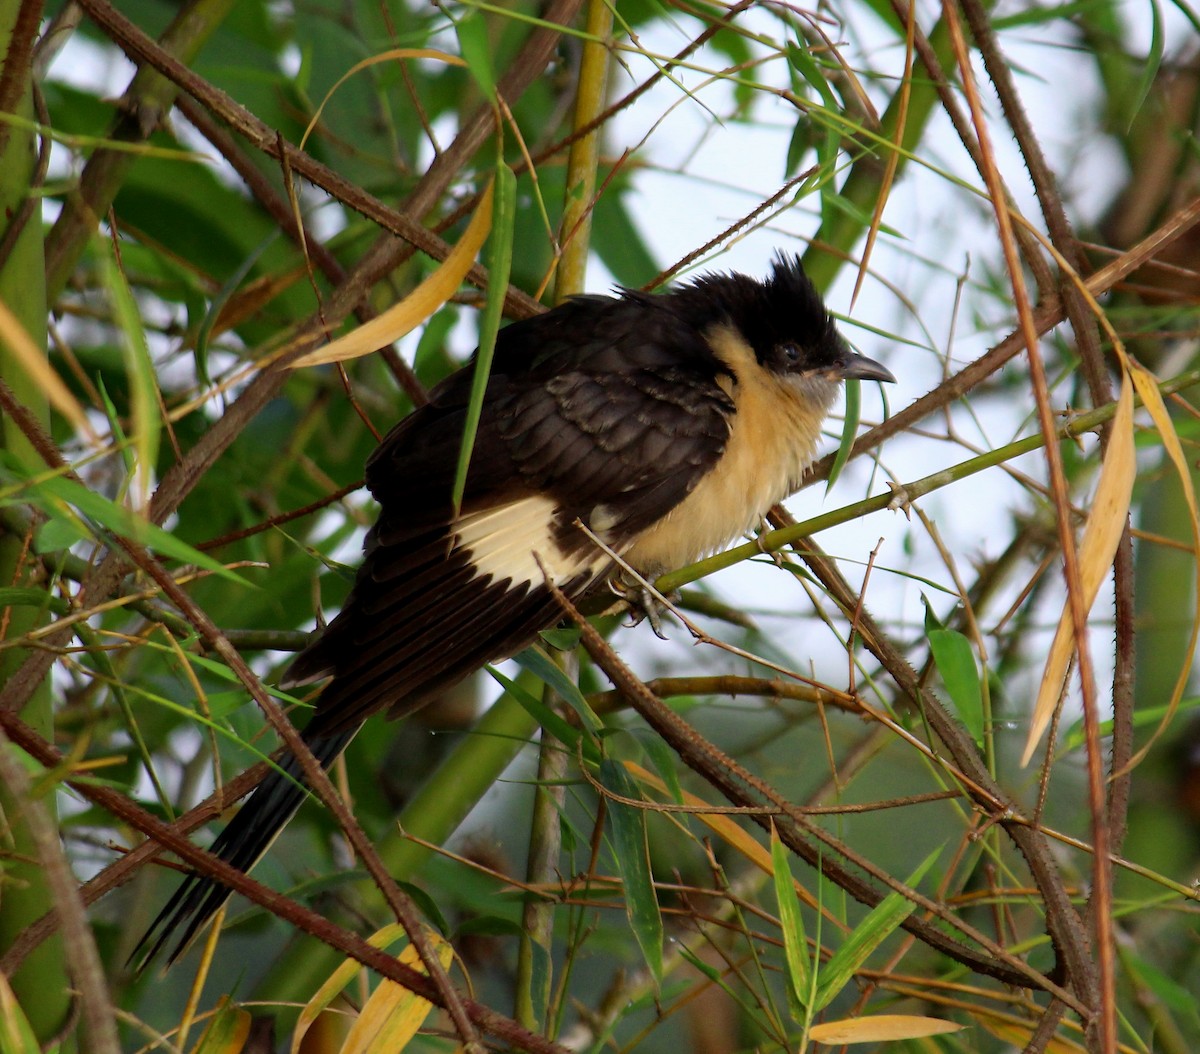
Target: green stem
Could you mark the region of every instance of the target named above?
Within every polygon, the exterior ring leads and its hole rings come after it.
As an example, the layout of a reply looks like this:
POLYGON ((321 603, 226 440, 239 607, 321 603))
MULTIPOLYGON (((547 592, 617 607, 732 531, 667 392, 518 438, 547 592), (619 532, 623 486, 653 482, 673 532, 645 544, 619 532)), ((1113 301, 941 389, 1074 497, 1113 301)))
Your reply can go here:
MULTIPOLYGON (((556 299, 560 302, 568 296, 584 291, 600 148, 599 128, 573 142, 569 153, 565 200, 560 235, 562 253, 557 271, 556 299)), ((613 16, 608 0, 591 0, 588 9, 586 30, 577 88, 574 127, 578 129, 588 125, 605 109, 613 16)))

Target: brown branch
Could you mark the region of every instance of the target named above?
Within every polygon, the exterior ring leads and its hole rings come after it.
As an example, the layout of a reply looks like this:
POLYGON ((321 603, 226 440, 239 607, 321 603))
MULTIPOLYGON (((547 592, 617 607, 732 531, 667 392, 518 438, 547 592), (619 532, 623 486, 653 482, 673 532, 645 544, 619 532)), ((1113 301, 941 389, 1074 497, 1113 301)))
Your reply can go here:
POLYGON ((1004 184, 988 141, 990 137, 959 21, 949 0, 943 0, 943 11, 985 161, 985 180, 995 213, 1026 354, 1039 426, 1046 441, 1043 446, 1067 593, 1067 603, 1075 639, 1075 659, 1088 735, 1087 770, 1096 861, 1093 873, 1094 893, 1106 910, 1094 930, 1099 961, 1098 976, 1085 931, 1073 927, 1057 930, 1059 948, 1068 963, 1072 983, 1081 999, 1089 1006, 1089 1036, 1097 1026, 1103 1034, 1103 1049, 1110 1054, 1116 1051, 1115 965, 1112 933, 1108 913, 1112 873, 1108 866, 1106 808, 1099 748, 1097 688, 1087 630, 1087 607, 1083 595, 1082 579, 1061 449, 1053 440, 1056 431, 1047 377, 1012 236, 1013 223, 1003 199, 1004 184))
MULTIPOLYGON (((808 702, 821 707, 832 707, 857 716, 863 716, 863 710, 853 699, 842 694, 782 678, 766 678, 730 675, 703 675, 699 676, 663 677, 645 682, 646 688, 660 698, 695 695, 759 696, 808 702)), ((623 704, 624 695, 618 690, 588 695, 589 705, 599 713, 608 712, 623 704)))
MULTIPOLYGON (((1095 867, 1105 872, 1096 876, 1091 906, 1092 926, 1098 936, 1101 1004, 1111 1009, 1104 1015, 1104 1049, 1115 1052, 1117 1043, 1115 1012, 1115 953, 1110 934, 1112 873, 1109 853, 1119 853, 1119 844, 1110 844, 1114 832, 1123 833, 1132 777, 1126 753, 1132 744, 1134 666, 1132 546, 1127 517, 1126 526, 1114 564, 1116 621, 1128 631, 1118 636, 1113 696, 1114 754, 1119 750, 1123 758, 1110 758, 1111 770, 1118 773, 1107 787, 1099 757, 1100 745, 1096 721, 1085 714, 1088 730, 1089 786, 1095 825, 1106 827, 1096 842, 1095 867), (1112 815, 1113 805, 1121 806, 1121 815, 1112 815)), ((977 0, 960 0, 1009 125, 1013 131, 1032 180, 1052 243, 1077 274, 1085 272, 1086 256, 1073 234, 1052 172, 1044 158, 983 5, 977 0)), ((1107 365, 1101 351, 1097 325, 1086 302, 1072 281, 1064 278, 1060 290, 1073 329, 1094 406, 1113 401, 1107 365)), ((1101 429, 1101 449, 1106 450, 1111 430, 1107 425, 1101 429)))

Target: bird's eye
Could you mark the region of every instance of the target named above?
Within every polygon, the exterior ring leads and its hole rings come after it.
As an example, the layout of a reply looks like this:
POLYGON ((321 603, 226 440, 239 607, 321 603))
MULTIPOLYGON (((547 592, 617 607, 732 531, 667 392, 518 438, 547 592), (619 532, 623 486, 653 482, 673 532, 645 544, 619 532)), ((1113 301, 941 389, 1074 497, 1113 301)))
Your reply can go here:
POLYGON ((782 362, 789 367, 798 365, 801 361, 802 357, 802 353, 799 345, 793 342, 785 342, 777 346, 777 352, 782 362))

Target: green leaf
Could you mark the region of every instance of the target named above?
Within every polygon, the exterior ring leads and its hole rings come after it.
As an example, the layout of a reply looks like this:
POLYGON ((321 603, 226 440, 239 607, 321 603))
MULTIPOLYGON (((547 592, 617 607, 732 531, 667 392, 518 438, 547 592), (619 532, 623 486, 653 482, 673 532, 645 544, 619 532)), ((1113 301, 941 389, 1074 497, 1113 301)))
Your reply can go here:
POLYGON ((602 723, 590 706, 578 686, 546 653, 536 646, 531 646, 513 658, 520 666, 536 676, 551 688, 578 713, 586 729, 594 734, 602 728, 602 723))
POLYGON ((982 743, 984 734, 981 684, 973 646, 964 635, 954 630, 933 630, 927 634, 932 655, 947 692, 953 703, 960 719, 977 743, 982 743))
POLYGON ((58 552, 68 549, 78 542, 91 539, 92 535, 81 526, 77 518, 70 516, 55 516, 51 515, 36 528, 34 546, 37 553, 44 554, 58 552))
POLYGON ((211 387, 211 380, 207 369, 209 340, 215 323, 225 306, 253 269, 265 251, 281 234, 277 229, 249 253, 241 264, 224 283, 210 302, 198 329, 194 344, 194 353, 197 375, 205 387, 211 387))
POLYGON ((1193 1021, 1200 1021, 1195 993, 1182 985, 1175 979, 1145 960, 1129 952, 1122 956, 1123 963, 1163 1004, 1177 1014, 1184 1016, 1193 1021))
POLYGON ((809 1016, 805 1009, 812 1007, 814 974, 809 954, 799 899, 796 893, 789 863, 789 854, 772 823, 770 836, 773 877, 788 970, 788 995, 794 1019, 801 1022, 809 1016))
POLYGON ((610 184, 608 190, 596 200, 590 246, 620 284, 637 287, 659 272, 659 268, 641 230, 630 215, 625 203, 627 195, 619 188, 610 184))
POLYGON ((492 47, 489 37, 487 24, 479 14, 471 13, 454 22, 461 53, 473 78, 488 100, 494 102, 496 97, 495 78, 491 63, 492 47))
MULTIPOLYGON (((661 985, 663 924, 653 884, 644 811, 610 799, 606 815, 612 833, 617 867, 622 878, 627 916, 646 963, 657 985, 661 985)), ((639 791, 622 764, 606 758, 600 763, 599 776, 602 785, 618 796, 631 799, 641 798, 639 791)))
MULTIPOLYGON (((808 116, 812 122, 813 143, 816 147, 820 168, 824 176, 819 185, 823 223, 828 222, 828 216, 835 206, 831 199, 837 196, 835 184, 832 177, 836 168, 838 155, 841 145, 841 136, 835 125, 827 122, 826 116, 813 107, 808 116)), ((840 112, 837 97, 817 62, 812 58, 805 43, 788 42, 787 57, 790 65, 820 96, 824 109, 830 112, 840 112)))
POLYGON ((114 318, 124 337, 122 342, 125 370, 130 389, 132 442, 137 454, 139 472, 134 476, 138 483, 138 502, 141 507, 148 501, 157 459, 161 430, 157 378, 137 305, 111 243, 104 239, 106 251, 102 259, 102 271, 112 304, 114 318))
POLYGON ((520 938, 525 935, 526 929, 520 923, 514 920, 492 915, 483 915, 469 918, 457 926, 454 931, 455 938, 478 935, 483 936, 510 937, 520 938))
POLYGON ((487 385, 511 270, 514 222, 516 213, 516 181, 514 172, 499 159, 495 171, 492 221, 488 247, 489 282, 485 306, 480 323, 479 345, 474 359, 471 391, 453 491, 453 503, 456 510, 461 502, 487 385))
POLYGON ((539 635, 548 646, 558 651, 569 651, 577 647, 581 638, 581 632, 576 626, 541 631, 539 635))
POLYGON ((845 413, 842 433, 826 485, 826 494, 832 489, 850 455, 858 430, 861 412, 861 381, 852 378, 846 380, 844 385, 845 413))
POLYGON ((251 1025, 251 1016, 249 1012, 228 1001, 228 997, 222 997, 220 1006, 215 1015, 210 1019, 206 1028, 194 1049, 193 1054, 228 1054, 232 1051, 241 1051, 248 1037, 251 1025))
POLYGON ((683 790, 679 777, 677 756, 673 750, 667 746, 660 736, 648 729, 633 730, 633 734, 641 747, 645 751, 656 771, 674 800, 678 804, 684 804, 683 790))
POLYGON ((1095 9, 1107 6, 1108 0, 1069 0, 1069 2, 1044 7, 1036 5, 1030 5, 1012 14, 991 17, 991 25, 994 32, 998 33, 1015 28, 1026 28, 1043 25, 1058 20, 1070 21, 1095 9))
MULTIPOLYGON (((897 892, 891 892, 855 928, 834 954, 820 969, 816 996, 812 1008, 814 1012, 823 1009, 843 990, 874 950, 904 922, 917 906, 897 892)), ((914 887, 934 863, 942 851, 940 846, 924 860, 906 881, 906 885, 914 887)))
POLYGON ((1153 88, 1161 66, 1164 52, 1163 30, 1161 13, 1157 2, 1151 2, 1149 6, 1151 15, 1151 39, 1149 53, 1144 61, 1138 64, 1141 68, 1142 74, 1136 91, 1128 106, 1127 115, 1126 135, 1131 132, 1146 100, 1153 88))
POLYGON ((97 387, 103 402, 108 423, 112 433, 114 444, 118 449, 123 460, 128 475, 132 476, 136 469, 136 454, 131 448, 120 419, 120 415, 110 396, 103 375, 99 375, 97 381, 97 387))
MULTIPOLYGON (((581 732, 542 700, 491 666, 487 666, 487 671, 545 730, 574 752, 581 738, 581 732)), ((594 761, 599 759, 599 753, 593 742, 588 742, 594 761)))

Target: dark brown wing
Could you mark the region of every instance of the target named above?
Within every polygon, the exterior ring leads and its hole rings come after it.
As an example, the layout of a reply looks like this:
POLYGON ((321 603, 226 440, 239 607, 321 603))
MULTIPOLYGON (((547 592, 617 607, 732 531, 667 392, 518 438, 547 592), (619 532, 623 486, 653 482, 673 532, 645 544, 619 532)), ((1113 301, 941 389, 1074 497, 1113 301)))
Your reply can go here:
POLYGON ((724 449, 732 403, 716 382, 716 365, 700 334, 660 305, 664 298, 622 299, 588 297, 502 332, 470 466, 462 510, 456 515, 449 501, 470 386, 469 369, 447 380, 422 407, 392 431, 368 463, 368 485, 381 506, 352 593, 323 636, 296 659, 284 683, 287 687, 332 675, 309 730, 324 736, 357 724, 379 708, 406 714, 485 663, 513 654, 560 617, 532 553, 536 552, 566 594, 577 598, 610 571, 610 560, 574 524, 595 520, 606 543, 618 550, 682 500, 724 449))

